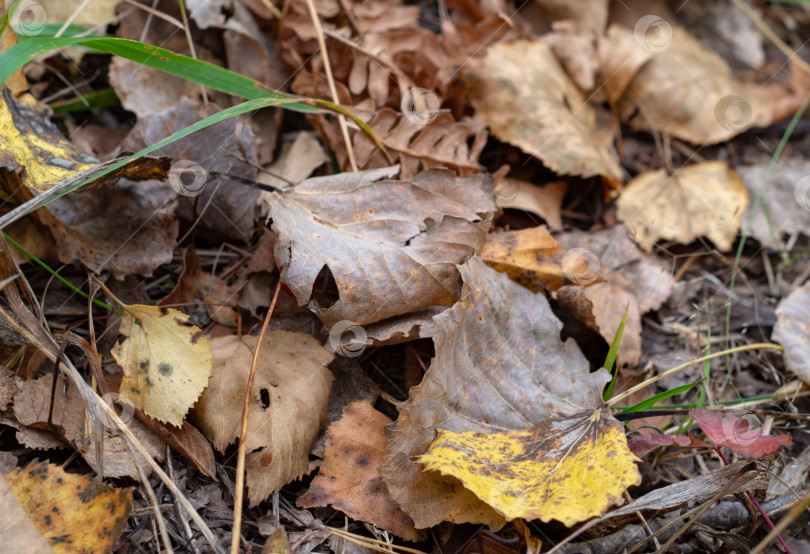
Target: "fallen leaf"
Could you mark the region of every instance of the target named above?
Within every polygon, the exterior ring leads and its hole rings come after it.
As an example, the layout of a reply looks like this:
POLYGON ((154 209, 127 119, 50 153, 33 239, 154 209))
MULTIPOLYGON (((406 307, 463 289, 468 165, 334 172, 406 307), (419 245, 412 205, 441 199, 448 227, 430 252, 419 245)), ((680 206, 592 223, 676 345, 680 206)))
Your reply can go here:
POLYGON ((592 412, 553 416, 524 431, 484 434, 471 431, 455 433, 441 429, 425 455, 417 457, 424 467, 458 479, 480 499, 494 508, 508 520, 519 518, 546 522, 555 519, 569 527, 575 524, 604 514, 610 505, 622 503, 622 495, 629 486, 640 484, 642 479, 634 463, 640 460, 628 449, 624 428, 610 413, 609 408, 603 407, 592 412))
MULTIPOLYGON (((96 446, 93 433, 87 433, 85 426, 86 415, 83 401, 76 387, 67 383, 65 377, 60 375, 57 381, 56 392, 52 397, 52 374, 46 374, 39 378, 27 380, 15 396, 14 413, 20 425, 17 435, 18 440, 30 448, 43 449, 72 447, 78 451, 89 465, 97 472, 101 470, 96 457, 96 446), (49 413, 52 417, 49 425, 49 413)), ((104 477, 123 477, 138 478, 140 474, 124 441, 112 422, 104 425, 102 448, 104 477)), ((133 418, 131 408, 121 401, 122 415, 129 428, 151 456, 159 460, 163 459, 165 451, 162 441, 141 422, 133 418)), ((140 453, 136 453, 138 464, 148 476, 152 469, 140 453)), ((118 399, 114 392, 104 400, 112 403, 118 399)))
POLYGON ((748 231, 761 245, 775 249, 784 247, 780 237, 791 236, 799 232, 810 237, 810 162, 798 159, 784 161, 771 167, 771 163, 737 166, 735 170, 746 187, 751 199, 756 198, 760 190, 763 191, 755 211, 753 203, 746 210, 742 220, 748 231))
MULTIPOLYGON (((333 378, 326 366, 333 358, 311 335, 272 330, 264 338, 257 369, 249 411, 246 466, 248 494, 251 506, 255 506, 288 483, 301 477, 308 468, 310 450, 326 420, 326 409, 333 378)), ((258 337, 232 335, 212 339, 214 369, 210 384, 194 409, 193 417, 199 428, 212 442, 215 448, 221 452, 240 435, 242 409, 249 372, 258 337)))
POLYGON ((0 167, 13 173, 21 171, 23 184, 35 195, 46 191, 61 181, 93 167, 99 162, 94 158, 80 153, 73 144, 64 138, 49 118, 49 109, 28 94, 24 94, 18 98, 14 98, 8 89, 3 86, 0 101, 0 134, 5 138, 0 149, 0 167))
POLYGON ((4 477, 0 475, 0 513, 4 514, 0 527, 0 544, 10 552, 24 552, 32 554, 53 554, 54 550, 50 546, 47 540, 39 531, 30 518, 4 477))
POLYGON ((697 447, 708 447, 712 446, 703 441, 696 439, 690 435, 666 435, 658 433, 654 433, 649 435, 634 435, 629 443, 629 447, 633 454, 640 458, 662 446, 697 447))
POLYGON ((773 329, 772 338, 784 347, 783 355, 786 368, 794 372, 805 384, 810 384, 810 344, 807 340, 810 336, 810 322, 806 316, 810 311, 810 281, 801 286, 780 301, 776 309, 777 321, 773 329))
POLYGON ((121 534, 130 512, 133 488, 114 488, 102 482, 92 480, 87 477, 67 473, 58 466, 43 462, 32 461, 24 468, 18 468, 3 477, 6 481, 34 524, 48 541, 55 552, 112 552, 115 541, 121 534))
POLYGON ((774 83, 761 84, 744 82, 735 78, 727 62, 682 28, 655 15, 640 18, 632 30, 620 25, 612 24, 600 46, 601 76, 605 92, 621 118, 637 129, 661 132, 698 144, 710 144, 727 140, 751 127, 765 127, 794 113, 805 94, 774 83))
POLYGON ((122 304, 123 314, 119 333, 128 338, 116 344, 111 353, 124 370, 124 374, 119 393, 147 415, 161 421, 181 428, 185 415, 198 399, 205 388, 211 375, 213 362, 210 341, 203 335, 201 330, 188 322, 188 316, 175 309, 135 304, 131 305, 122 304))
POLYGON ((615 181, 623 181, 623 173, 609 144, 612 138, 597 127, 596 113, 562 68, 549 47, 542 42, 518 41, 511 43, 500 43, 490 48, 482 61, 474 61, 464 71, 464 79, 469 89, 470 100, 476 111, 487 123, 495 136, 538 158, 549 168, 559 174, 586 177, 603 176, 615 181))
POLYGON ((79 6, 83 4, 83 0, 39 0, 38 3, 47 15, 47 22, 54 23, 60 25, 69 20, 78 25, 98 25, 102 23, 110 22, 114 19, 117 6, 122 0, 99 0, 86 4, 79 10, 79 6))
POLYGON ((196 251, 193 247, 185 250, 183 257, 183 268, 174 289, 165 297, 158 302, 158 306, 177 306, 185 308, 189 313, 193 313, 195 303, 200 302, 211 319, 224 326, 236 327, 238 322, 238 315, 235 309, 231 306, 236 304, 238 293, 234 291, 221 279, 201 269, 196 251))
POLYGON ((495 184, 495 194, 498 207, 523 210, 540 216, 551 230, 561 231, 563 227, 561 211, 563 198, 567 190, 567 183, 563 181, 550 182, 542 186, 537 186, 531 183, 517 179, 507 177, 495 184))
POLYGON ((617 215, 631 231, 635 240, 645 251, 650 251, 658 239, 672 240, 682 244, 688 244, 700 237, 706 236, 723 252, 729 251, 740 227, 741 219, 748 202, 748 193, 737 175, 723 161, 713 161, 687 166, 670 177, 664 169, 646 173, 637 177, 628 185, 619 198, 617 215))
POLYGON ((440 478, 434 472, 423 473, 413 457, 424 454, 434 440, 437 427, 455 433, 470 431, 487 434, 524 430, 562 411, 579 411, 600 406, 603 385, 609 378, 604 370, 590 375, 588 362, 572 339, 563 342, 558 338, 562 326, 543 295, 533 293, 486 266, 480 258, 475 257, 460 267, 464 283, 461 299, 450 309, 435 317, 439 332, 434 338, 436 354, 421 384, 411 389, 409 399, 398 406, 399 419, 386 430, 389 441, 385 461, 380 471, 393 498, 414 520, 417 528, 426 528, 443 521, 485 523, 495 530, 504 524, 504 518, 454 479, 440 478))
POLYGON ((331 326, 340 321, 350 321, 363 325, 435 305, 452 303, 457 293, 459 275, 455 264, 462 263, 483 243, 495 209, 488 176, 458 178, 448 171, 432 170, 420 173, 411 181, 391 180, 398 168, 387 169, 309 179, 285 194, 274 194, 271 206, 272 227, 278 236, 275 251, 276 266, 281 267, 281 279, 291 290, 300 306, 308 303, 322 321, 331 326), (310 302, 315 279, 324 266, 328 267, 339 289, 340 299, 329 307, 310 302))
POLYGON ((534 292, 558 289, 567 282, 562 263, 565 252, 543 226, 516 231, 495 233, 488 234, 486 242, 480 252, 480 257, 493 269, 506 274, 516 282, 534 292))
POLYGON ((747 458, 759 458, 779 452, 783 446, 793 445, 791 436, 783 435, 772 436, 763 434, 762 429, 758 425, 752 413, 739 418, 733 412, 723 412, 706 409, 693 409, 689 414, 700 427, 712 443, 719 447, 726 447, 747 458))
POLYGON ((327 433, 324 463, 305 494, 298 499, 297 506, 304 508, 309 508, 330 505, 355 519, 369 523, 410 541, 422 540, 426 534, 416 530, 411 519, 391 498, 378 470, 383 461, 386 444, 384 428, 391 420, 373 408, 369 401, 360 401, 346 407, 340 420, 330 426, 327 433))

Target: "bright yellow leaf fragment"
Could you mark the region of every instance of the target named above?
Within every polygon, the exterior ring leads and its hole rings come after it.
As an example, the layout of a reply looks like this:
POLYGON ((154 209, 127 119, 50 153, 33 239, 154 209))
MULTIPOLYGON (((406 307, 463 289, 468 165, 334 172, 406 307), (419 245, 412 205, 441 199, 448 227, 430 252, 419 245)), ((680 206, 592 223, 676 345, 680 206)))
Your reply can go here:
POLYGON ((30 95, 26 93, 16 100, 7 88, 3 88, 0 97, 0 135, 3 139, 0 149, 0 166, 14 172, 22 168, 21 176, 26 187, 38 194, 46 191, 54 185, 80 172, 94 167, 99 161, 91 157, 81 154, 72 143, 62 137, 58 130, 48 119, 48 107, 39 103, 30 95))
POLYGON ((630 452, 622 425, 603 407, 592 412, 563 415, 549 418, 528 430, 490 434, 471 432, 455 433, 441 429, 427 453, 417 458, 426 470, 434 470, 457 479, 467 488, 509 520, 520 518, 530 520, 539 519, 545 522, 555 519, 568 526, 605 514, 609 506, 620 503, 622 494, 628 487, 641 483, 641 477, 635 465, 640 460, 630 452))
POLYGON ((131 508, 132 488, 115 488, 85 476, 66 473, 61 467, 45 462, 32 461, 24 468, 18 468, 3 477, 33 523, 50 544, 54 552, 60 553, 89 552, 112 553, 114 543, 123 530, 131 508))
POLYGON ((112 352, 115 359, 124 369, 124 376, 118 394, 128 399, 150 417, 180 427, 187 412, 198 399, 206 387, 213 368, 213 359, 210 342, 199 328, 188 322, 188 316, 175 309, 143 305, 122 305, 124 312, 119 333, 129 338, 116 344, 112 352))

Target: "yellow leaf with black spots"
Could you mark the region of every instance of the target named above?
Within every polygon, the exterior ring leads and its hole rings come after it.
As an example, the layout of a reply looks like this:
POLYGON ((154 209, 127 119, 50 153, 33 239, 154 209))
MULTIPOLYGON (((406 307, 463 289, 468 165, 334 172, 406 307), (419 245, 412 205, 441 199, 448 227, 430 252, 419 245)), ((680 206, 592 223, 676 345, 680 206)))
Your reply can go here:
POLYGON ((460 480, 466 488, 509 520, 520 518, 546 522, 555 519, 569 526, 604 514, 611 505, 619 504, 625 489, 642 481, 635 463, 641 461, 630 452, 622 425, 612 416, 605 406, 592 411, 551 417, 526 430, 489 434, 470 432, 455 433, 441 429, 426 453, 417 458, 426 471, 433 470, 460 480))
POLYGON ((124 376, 118 393, 151 417, 180 427, 186 414, 198 399, 206 387, 213 368, 213 358, 210 341, 205 337, 200 329, 188 321, 188 316, 176 309, 144 305, 120 305, 125 309, 119 332, 128 338, 115 345, 111 353, 124 370, 124 376))
POLYGON ((112 552, 114 543, 123 530, 131 508, 132 488, 114 488, 105 483, 89 479, 85 476, 66 473, 61 467, 44 462, 33 461, 23 468, 18 468, 3 476, 31 520, 56 553, 112 552))

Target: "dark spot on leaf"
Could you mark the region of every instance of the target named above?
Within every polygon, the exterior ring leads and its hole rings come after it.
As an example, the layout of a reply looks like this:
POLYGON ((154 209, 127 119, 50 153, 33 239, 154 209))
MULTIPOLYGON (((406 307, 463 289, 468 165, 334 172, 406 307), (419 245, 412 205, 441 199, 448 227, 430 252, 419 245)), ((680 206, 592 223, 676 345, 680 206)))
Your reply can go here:
POLYGON ((164 377, 168 377, 172 375, 173 371, 173 367, 170 364, 166 363, 160 363, 158 368, 160 375, 164 377))
POLYGON ((191 338, 191 342, 192 344, 196 344, 201 336, 203 336, 203 332, 204 331, 200 330, 193 334, 191 338))
POLYGON ((362 467, 368 466, 369 464, 369 460, 364 456, 362 456, 358 461, 358 465, 362 467))
POLYGON ((267 409, 271 403, 271 398, 268 389, 262 388, 259 393, 260 397, 261 404, 263 409, 267 409))
POLYGON ((162 316, 166 316, 168 313, 168 309, 162 306, 159 309, 161 317, 162 316))

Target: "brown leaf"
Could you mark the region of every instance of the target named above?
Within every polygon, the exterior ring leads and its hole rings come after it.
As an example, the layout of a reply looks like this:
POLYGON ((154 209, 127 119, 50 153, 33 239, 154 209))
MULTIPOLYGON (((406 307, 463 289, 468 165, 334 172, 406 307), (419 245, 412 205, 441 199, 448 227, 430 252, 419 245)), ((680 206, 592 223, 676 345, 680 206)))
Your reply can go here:
POLYGON ((603 176, 616 181, 622 181, 622 171, 610 144, 612 137, 597 125, 596 113, 562 68, 549 47, 542 42, 519 41, 512 43, 501 43, 490 48, 483 60, 473 62, 463 73, 469 90, 470 100, 476 111, 487 123, 495 136, 538 158, 548 167, 559 174, 585 177, 603 176))
POLYGON ((810 323, 807 316, 810 311, 810 281, 801 286, 780 301, 777 307, 777 322, 773 330, 772 337, 784 347, 783 355, 786 367, 797 375, 802 382, 810 385, 810 345, 808 341, 810 337, 810 323))
POLYGON ((421 472, 413 457, 423 454, 434 439, 436 426, 455 433, 470 431, 482 433, 523 430, 558 412, 597 407, 601 402, 601 388, 609 378, 605 371, 589 374, 589 364, 572 339, 564 343, 558 338, 562 325, 553 313, 545 297, 531 292, 486 266, 480 258, 474 257, 460 268, 464 282, 462 297, 452 308, 435 318, 439 331, 434 340, 436 355, 421 384, 411 390, 409 400, 399 405, 400 418, 386 430, 389 440, 385 463, 380 471, 395 501, 413 518, 417 528, 429 527, 442 521, 486 523, 495 529, 503 525, 504 519, 456 481, 441 479, 421 472))
POLYGON ((297 186, 293 191, 272 196, 271 216, 278 239, 275 248, 276 265, 282 268, 281 277, 292 291, 300 306, 309 303, 317 274, 327 265, 338 286, 341 298, 331 306, 309 305, 321 320, 330 326, 345 319, 363 325, 439 304, 449 304, 456 298, 459 276, 455 264, 462 263, 483 243, 494 209, 490 178, 481 175, 463 180, 446 171, 432 170, 421 173, 411 181, 389 180, 396 168, 310 179, 297 186))
POLYGON ((723 252, 729 251, 740 227, 741 219, 749 200, 747 191, 740 180, 724 161, 711 161, 684 167, 670 176, 664 169, 638 175, 619 196, 617 216, 630 230, 635 240, 644 250, 650 251, 658 239, 673 240, 682 244, 688 244, 702 236, 709 238, 723 252))
POLYGON ((158 302, 159 306, 175 307, 190 314, 194 312, 194 303, 198 302, 202 303, 209 317, 222 325, 233 327, 237 326, 238 316, 232 305, 236 305, 238 293, 234 291, 221 279, 201 269, 195 248, 187 248, 183 256, 183 269, 173 290, 165 297, 158 302))
POLYGON ((0 545, 12 552, 26 552, 32 554, 50 554, 54 553, 47 540, 39 531, 32 521, 9 485, 4 478, 0 475, 0 513, 4 514, 3 520, 0 524, 0 545))
POLYGON ((563 227, 561 211, 563 199, 567 189, 567 183, 563 181, 550 182, 542 186, 537 186, 529 182, 507 177, 495 184, 495 192, 497 205, 501 208, 512 208, 527 211, 543 218, 548 227, 554 231, 561 231, 563 227))
MULTIPOLYGON (((14 401, 14 413, 22 427, 17 436, 32 448, 45 448, 64 447, 66 443, 77 449, 90 466, 98 471, 94 438, 92 433, 85 435, 85 411, 82 399, 76 387, 67 383, 61 374, 57 381, 56 393, 53 399, 52 425, 47 425, 51 405, 52 373, 36 379, 26 381, 14 401), (54 442, 56 435, 64 442, 54 442)), ((126 477, 138 478, 139 474, 123 438, 119 435, 112 422, 104 425, 103 450, 103 470, 106 477, 126 477)), ((133 413, 131 404, 122 403, 123 416, 128 422, 129 428, 153 457, 162 460, 166 449, 160 439, 139 421, 132 419, 133 413)), ((151 473, 151 468, 138 452, 138 463, 147 474, 151 473)), ((114 392, 104 400, 111 403, 119 398, 114 392)))
POLYGON ((633 30, 614 24, 608 30, 607 37, 600 46, 601 76, 608 98, 615 105, 622 120, 629 122, 634 128, 669 134, 697 144, 709 144, 727 140, 753 126, 763 127, 792 114, 802 101, 804 91, 791 91, 776 83, 756 84, 735 79, 726 61, 680 27, 656 16, 648 15, 640 19, 633 30))
MULTIPOLYGON (((301 477, 307 469, 309 460, 308 454, 326 418, 326 408, 333 377, 325 365, 334 358, 312 336, 284 331, 271 331, 263 340, 249 411, 246 466, 248 494, 252 507, 286 484, 301 477)), ((208 387, 194 408, 193 417, 200 429, 220 452, 239 437, 245 391, 254 350, 259 337, 230 335, 213 339, 214 369, 208 387)))
POLYGON ((563 272, 562 260, 565 252, 543 226, 518 231, 494 233, 487 236, 487 241, 481 250, 480 256, 490 267, 506 274, 515 281, 534 292, 559 289, 567 280, 563 272))
POLYGON ((392 421, 374 408, 368 401, 360 401, 346 407, 340 420, 330 426, 327 432, 326 452, 323 465, 306 493, 298 499, 297 505, 304 508, 331 505, 355 519, 372 524, 407 540, 415 541, 423 539, 425 534, 416 530, 411 519, 391 498, 378 470, 383 461, 386 445, 384 427, 392 421))

